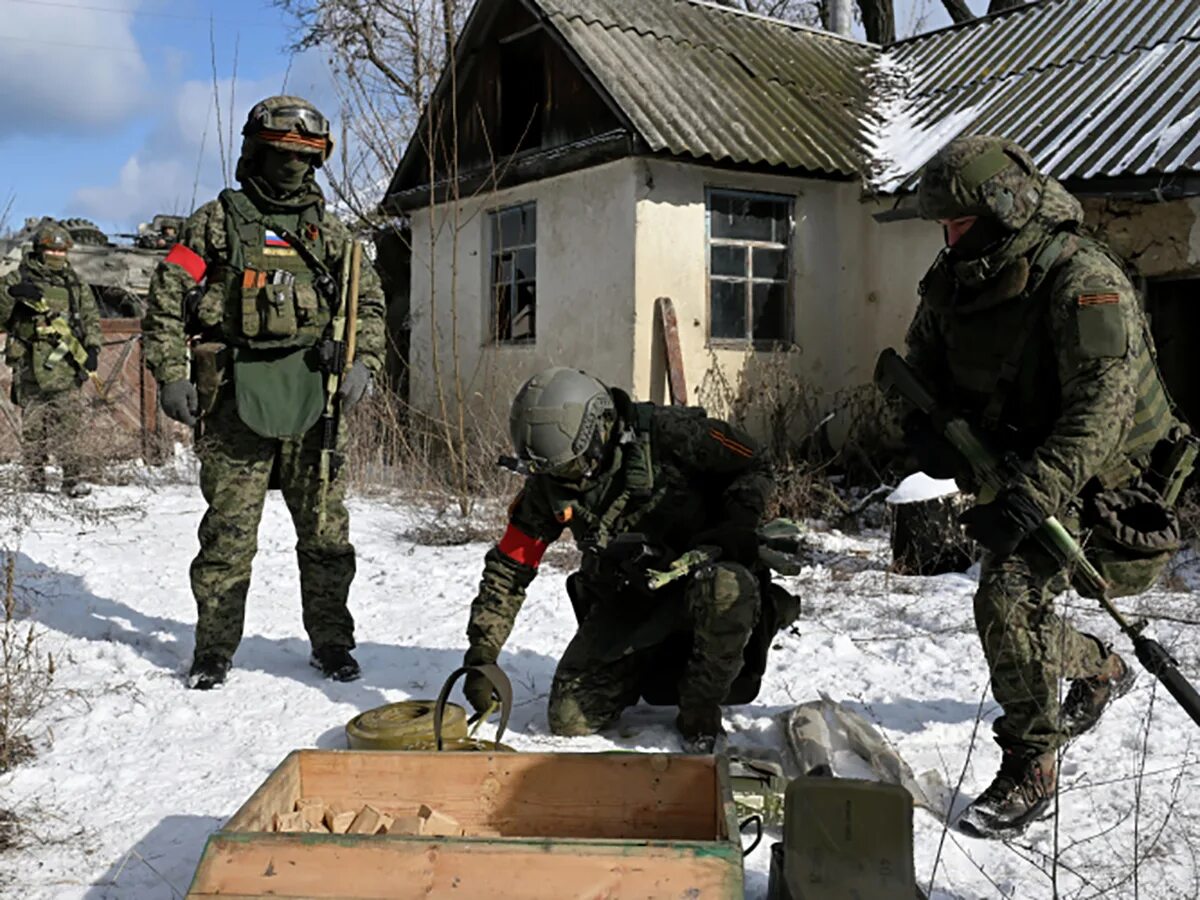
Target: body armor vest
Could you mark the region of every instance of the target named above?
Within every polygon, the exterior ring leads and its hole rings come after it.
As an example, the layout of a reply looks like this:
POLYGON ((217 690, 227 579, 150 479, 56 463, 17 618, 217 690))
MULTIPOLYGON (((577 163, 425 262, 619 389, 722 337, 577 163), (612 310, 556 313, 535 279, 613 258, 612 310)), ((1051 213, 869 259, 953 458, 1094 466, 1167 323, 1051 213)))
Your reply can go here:
POLYGON ((79 366, 87 354, 80 340, 82 291, 84 287, 78 279, 68 275, 65 284, 45 281, 37 277, 32 278, 42 290, 42 298, 38 301, 18 300, 14 311, 12 332, 6 347, 6 362, 14 369, 25 368, 40 389, 50 391, 64 390, 74 386, 79 366))
MULTIPOLYGON (((1067 231, 1050 237, 1031 254, 1028 272, 1023 285, 1010 291, 1003 290, 1004 272, 977 297, 968 300, 958 295, 928 297, 943 321, 942 334, 957 407, 978 423, 996 446, 1027 457, 1046 440, 1061 412, 1058 366, 1049 320, 1054 272, 1084 247, 1103 252, 1124 268, 1103 246, 1067 231)), ((1130 461, 1143 461, 1151 449, 1169 433, 1174 421, 1168 397, 1157 368, 1144 316, 1139 315, 1140 326, 1127 336, 1137 395, 1133 422, 1123 444, 1097 478, 1107 487, 1123 482, 1135 472, 1130 461)))
POLYGON ((324 262, 326 249, 319 206, 314 204, 293 215, 265 215, 241 191, 225 190, 218 197, 225 214, 226 258, 211 262, 208 278, 209 285, 199 311, 200 325, 221 328, 223 338, 231 344, 256 348, 300 348, 314 345, 324 333, 332 317, 329 301, 318 288, 319 279, 327 278, 329 272, 313 270, 324 262))

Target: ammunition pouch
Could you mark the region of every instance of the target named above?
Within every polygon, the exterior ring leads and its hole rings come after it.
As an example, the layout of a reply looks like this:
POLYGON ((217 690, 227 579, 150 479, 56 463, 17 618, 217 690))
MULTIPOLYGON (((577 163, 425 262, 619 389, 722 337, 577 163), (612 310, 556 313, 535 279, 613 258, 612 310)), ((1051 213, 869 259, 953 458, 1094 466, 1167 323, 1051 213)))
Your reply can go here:
MULTIPOLYGON (((1180 523, 1174 511, 1153 488, 1144 483, 1121 488, 1101 491, 1086 499, 1081 522, 1091 532, 1085 548, 1086 556, 1109 585, 1109 598, 1136 595, 1151 587, 1173 555, 1182 545, 1180 523)), ((1098 599, 1096 593, 1077 584, 1076 588, 1082 595, 1098 599)))
POLYGON ((1151 452, 1150 463, 1146 476, 1151 485, 1162 497, 1168 506, 1173 506, 1187 479, 1192 473, 1200 448, 1200 441, 1184 426, 1176 426, 1167 437, 1160 441, 1151 452))
POLYGON ((215 407, 221 390, 229 382, 231 357, 228 345, 215 341, 205 341, 192 346, 192 381, 196 388, 198 401, 198 415, 202 418, 210 414, 215 407))

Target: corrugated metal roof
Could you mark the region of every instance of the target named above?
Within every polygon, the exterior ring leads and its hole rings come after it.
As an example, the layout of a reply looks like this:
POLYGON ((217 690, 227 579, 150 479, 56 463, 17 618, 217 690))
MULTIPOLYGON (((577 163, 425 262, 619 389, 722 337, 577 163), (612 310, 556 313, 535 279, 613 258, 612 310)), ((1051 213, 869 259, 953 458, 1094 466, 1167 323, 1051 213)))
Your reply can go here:
POLYGON ((912 180, 917 169, 944 141, 958 134, 1001 133, 1028 148, 1044 171, 1061 180, 1140 175, 1166 175, 1200 168, 1200 0, 1044 0, 996 16, 888 46, 876 69, 887 69, 888 84, 873 100, 885 110, 884 122, 873 136, 875 168, 888 174, 874 179, 875 188, 888 191, 912 180), (942 132, 914 155, 912 135, 942 132), (946 135, 945 123, 955 126, 946 135))
POLYGON ((651 149, 676 155, 753 164, 763 163, 816 172, 850 175, 863 171, 869 102, 865 75, 879 48, 820 32, 687 0, 534 0, 611 96, 651 149))

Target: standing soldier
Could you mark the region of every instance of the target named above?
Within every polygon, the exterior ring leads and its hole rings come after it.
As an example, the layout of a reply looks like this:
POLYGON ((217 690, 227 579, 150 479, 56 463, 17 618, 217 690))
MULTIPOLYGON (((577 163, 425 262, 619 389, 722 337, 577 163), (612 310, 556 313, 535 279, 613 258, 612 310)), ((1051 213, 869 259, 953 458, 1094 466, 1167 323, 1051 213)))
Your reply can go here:
MULTIPOLYGON (((243 629, 245 603, 264 498, 269 486, 281 489, 296 528, 303 620, 312 645, 312 664, 330 678, 347 682, 361 675, 350 651, 355 645, 347 597, 355 570, 354 550, 349 542, 344 478, 335 475, 324 489, 319 474, 323 428, 315 427, 324 407, 326 374, 340 370, 340 353, 331 338, 333 321, 343 314, 339 274, 351 240, 346 228, 327 211, 314 174, 331 152, 330 124, 307 100, 279 95, 256 104, 248 114, 236 174, 241 190, 228 189, 189 217, 179 241, 154 272, 144 328, 147 360, 161 387, 161 405, 166 415, 190 426, 202 418, 203 434, 196 445, 201 463, 201 488, 209 507, 199 529, 200 550, 191 567, 191 582, 198 609, 194 656, 188 681, 190 687, 208 690, 224 682, 243 629), (192 355, 193 380, 189 379, 189 337, 197 338, 192 355)), ((370 266, 363 266, 357 327, 357 354, 337 393, 344 413, 363 396, 380 367, 384 344, 383 295, 370 266)))
POLYGON ((52 451, 62 467, 62 493, 72 497, 86 496, 91 489, 81 482, 84 455, 79 444, 85 412, 80 388, 96 370, 102 340, 95 297, 71 267, 66 254, 73 242, 65 228, 49 223, 35 231, 32 250, 24 255, 18 268, 0 281, 0 324, 8 334, 6 361, 12 369, 12 401, 22 409, 22 455, 31 491, 45 491, 44 463, 52 451))
MULTIPOLYGON (((1031 536, 1050 514, 1087 534, 1086 549, 1118 597, 1138 593, 1150 587, 1178 543, 1178 524, 1167 500, 1191 465, 1181 451, 1191 439, 1175 415, 1157 369, 1148 326, 1125 269, 1104 245, 1081 234, 1082 207, 1057 181, 1038 172, 1029 154, 1007 139, 981 136, 953 140, 925 166, 919 189, 920 215, 943 225, 947 245, 921 283, 919 307, 908 334, 908 359, 951 414, 963 416, 985 440, 1014 461, 1014 476, 997 496, 962 515, 966 530, 985 550, 974 608, 995 698, 1004 711, 993 727, 1003 754, 998 775, 960 819, 964 829, 988 836, 1015 832, 1045 813, 1054 795, 1057 749, 1096 724, 1107 704, 1130 689, 1134 672, 1101 638, 1079 632, 1053 612, 1054 597, 1068 587, 1068 574, 1031 536), (1072 679, 1061 708, 1058 697, 1061 677, 1072 679)), ((923 414, 911 413, 904 428, 927 474, 971 479, 923 414)))
MULTIPOLYGON (((506 535, 486 556, 482 582, 469 614, 467 665, 496 662, 547 546, 568 529, 584 552, 580 571, 569 577, 566 587, 580 625, 558 664, 549 698, 549 724, 560 735, 590 735, 613 722, 642 695, 652 702, 678 704, 677 727, 692 748, 710 751, 722 731, 721 704, 749 702, 756 695, 773 634, 795 617, 791 597, 770 588, 769 574, 759 562, 757 529, 775 482, 768 458, 740 431, 695 409, 632 402, 627 395, 578 370, 552 367, 528 380, 514 399, 510 415, 511 437, 527 481, 512 506, 506 535), (647 553, 661 569, 686 551, 701 546, 720 552, 718 561, 656 591, 648 590, 644 579, 647 553)), ((481 674, 469 675, 463 691, 475 710, 486 711, 492 700, 491 686, 481 674)))

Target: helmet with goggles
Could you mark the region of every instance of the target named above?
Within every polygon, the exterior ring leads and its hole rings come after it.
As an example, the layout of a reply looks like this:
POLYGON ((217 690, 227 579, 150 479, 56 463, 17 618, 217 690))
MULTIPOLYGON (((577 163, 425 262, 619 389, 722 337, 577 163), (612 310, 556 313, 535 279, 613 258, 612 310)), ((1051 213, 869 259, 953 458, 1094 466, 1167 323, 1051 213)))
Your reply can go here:
POLYGON ((560 367, 553 367, 540 372, 525 382, 516 395, 510 413, 510 432, 515 453, 531 473, 577 482, 594 474, 603 460, 615 413, 612 395, 603 383, 582 371, 560 367))
POLYGON ((32 244, 35 251, 39 253, 43 253, 48 251, 65 253, 74 245, 69 232, 58 224, 49 223, 39 227, 33 235, 32 244))
POLYGON ((333 147, 330 122, 312 104, 300 97, 280 95, 262 100, 251 108, 242 131, 244 137, 242 153, 243 159, 252 156, 256 146, 267 145, 286 150, 314 155, 318 157, 313 165, 320 166, 328 159, 333 147))

